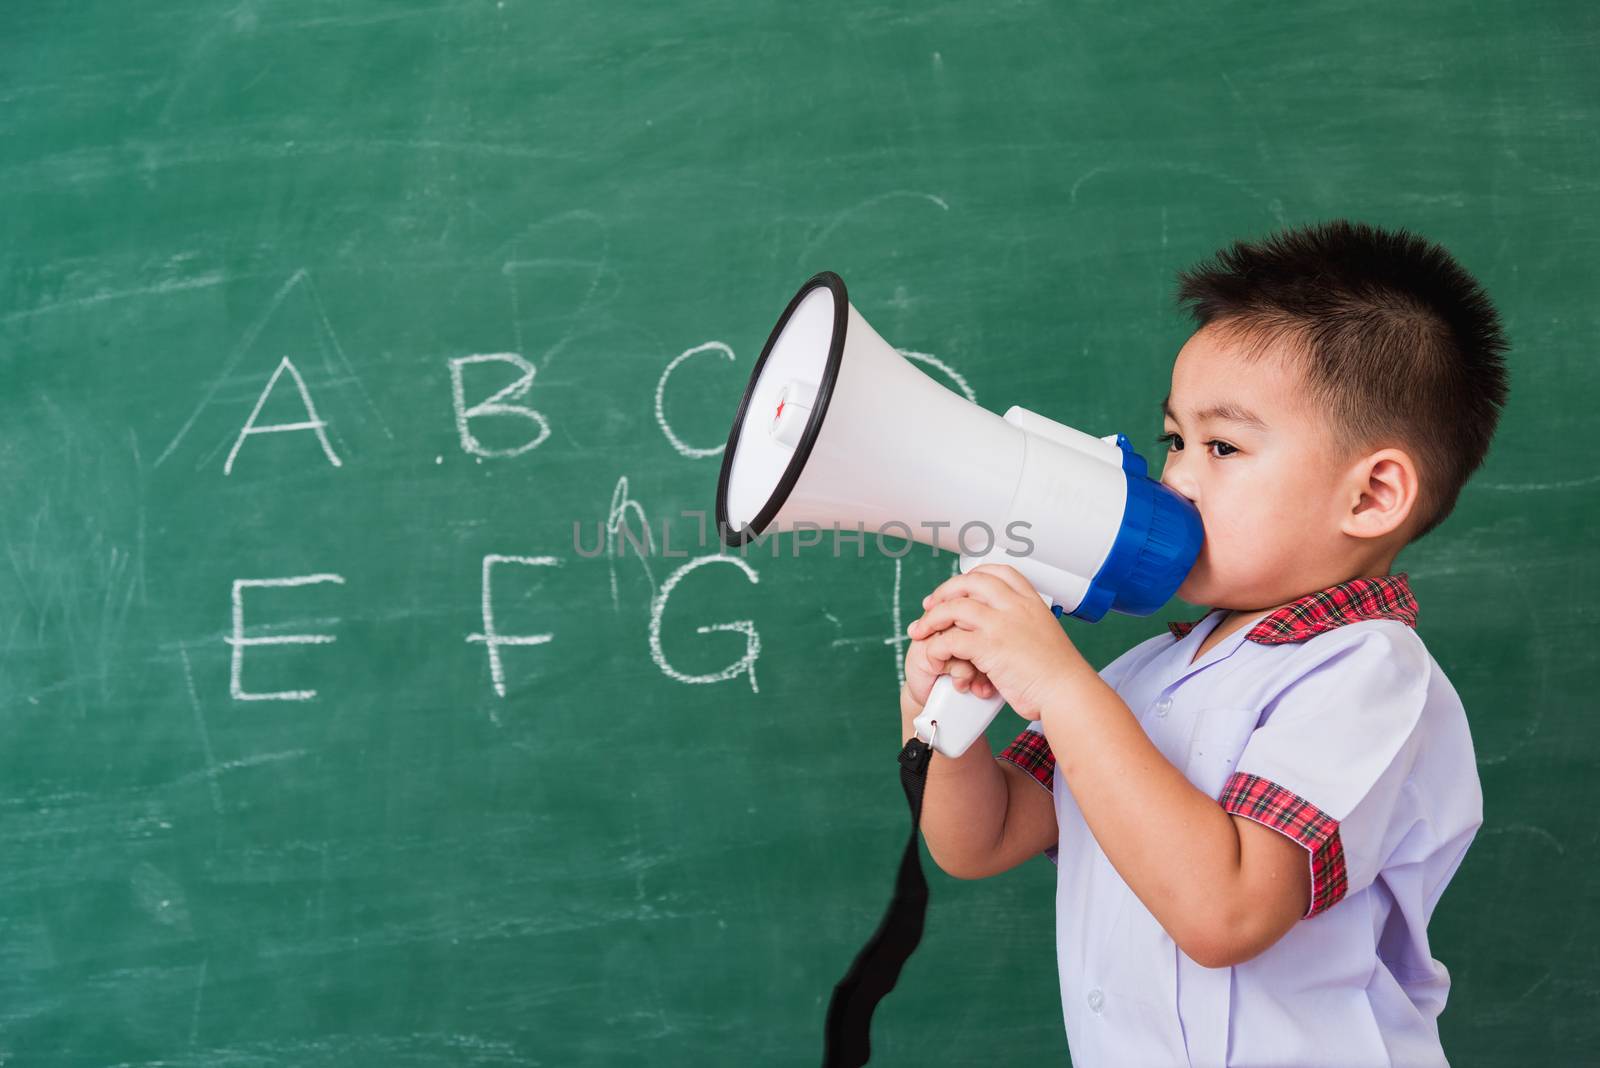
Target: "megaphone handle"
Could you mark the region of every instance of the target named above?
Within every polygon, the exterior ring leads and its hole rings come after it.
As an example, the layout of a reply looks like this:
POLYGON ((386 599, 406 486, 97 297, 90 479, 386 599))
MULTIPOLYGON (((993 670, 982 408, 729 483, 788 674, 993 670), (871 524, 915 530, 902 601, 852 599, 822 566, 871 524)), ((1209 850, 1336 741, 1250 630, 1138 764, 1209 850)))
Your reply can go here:
MULTIPOLYGON (((914 729, 933 749, 953 759, 961 756, 987 727, 1004 703, 1004 697, 980 698, 970 691, 962 692, 955 689, 952 677, 945 673, 936 680, 924 709, 914 721, 914 729)), ((1053 606, 1053 599, 1050 594, 1035 590, 1048 606, 1053 606)), ((973 566, 984 561, 980 558, 971 558, 973 566)), ((964 571, 969 559, 963 556, 964 571)))
POLYGON ((1004 703, 1003 696, 979 697, 969 690, 965 692, 956 690, 951 676, 944 674, 935 681, 927 704, 914 722, 915 731, 937 751, 953 759, 961 756, 987 727, 1004 703))

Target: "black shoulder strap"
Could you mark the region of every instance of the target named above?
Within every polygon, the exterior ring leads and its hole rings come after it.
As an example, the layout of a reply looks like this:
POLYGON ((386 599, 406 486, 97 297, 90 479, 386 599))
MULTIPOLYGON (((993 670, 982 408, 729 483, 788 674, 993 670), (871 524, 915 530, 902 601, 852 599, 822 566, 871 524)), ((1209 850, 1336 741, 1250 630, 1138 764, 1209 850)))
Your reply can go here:
POLYGON ((914 734, 899 754, 901 784, 911 810, 911 834, 903 853, 890 905, 877 930, 862 948, 846 974, 835 987, 826 1018, 824 1068, 856 1068, 867 1063, 871 1054, 869 1033, 872 1014, 879 1001, 893 989, 903 966, 921 939, 929 890, 921 867, 918 840, 921 808, 931 747, 914 734))

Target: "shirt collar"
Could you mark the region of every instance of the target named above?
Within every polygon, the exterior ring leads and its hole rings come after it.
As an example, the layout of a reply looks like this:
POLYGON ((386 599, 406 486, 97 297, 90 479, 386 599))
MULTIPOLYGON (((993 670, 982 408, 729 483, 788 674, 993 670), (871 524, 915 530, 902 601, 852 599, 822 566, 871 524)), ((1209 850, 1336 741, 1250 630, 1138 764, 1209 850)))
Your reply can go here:
MULTIPOLYGON (((1418 606, 1410 588, 1407 572, 1393 575, 1356 578, 1305 595, 1260 619, 1246 634, 1246 639, 1262 644, 1274 644, 1299 641, 1347 623, 1373 619, 1396 619, 1415 629, 1418 606)), ((1209 615, 1210 611, 1195 621, 1168 621, 1168 628, 1180 639, 1209 615)))

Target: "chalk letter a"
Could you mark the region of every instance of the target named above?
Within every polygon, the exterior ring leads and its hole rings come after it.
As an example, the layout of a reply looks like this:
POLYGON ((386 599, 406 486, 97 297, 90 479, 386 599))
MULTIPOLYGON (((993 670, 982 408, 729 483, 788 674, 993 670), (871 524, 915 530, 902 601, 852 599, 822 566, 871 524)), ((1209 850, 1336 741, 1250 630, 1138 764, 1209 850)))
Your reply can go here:
POLYGON ((303 380, 287 355, 282 360, 258 398, 256 404, 229 453, 225 463, 224 475, 229 475, 235 459, 246 437, 253 434, 313 429, 329 462, 337 468, 342 463, 332 450, 324 430, 325 422, 319 418, 303 380), (296 386, 309 419, 301 422, 263 426, 255 426, 255 421, 280 376, 287 368, 296 386))

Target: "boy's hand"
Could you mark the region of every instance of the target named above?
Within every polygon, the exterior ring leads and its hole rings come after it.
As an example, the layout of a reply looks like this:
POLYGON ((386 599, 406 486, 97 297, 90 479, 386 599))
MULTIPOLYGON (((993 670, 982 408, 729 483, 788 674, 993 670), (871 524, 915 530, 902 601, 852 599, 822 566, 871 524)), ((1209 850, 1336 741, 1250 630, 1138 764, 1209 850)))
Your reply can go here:
POLYGON ((963 691, 970 690, 982 697, 994 697, 997 692, 992 683, 967 660, 956 658, 938 661, 929 656, 929 640, 914 640, 910 644, 905 661, 905 683, 901 690, 902 711, 914 715, 919 714, 927 702, 933 686, 941 674, 950 674, 957 689, 963 691))
MULTIPOLYGON (((927 597, 925 614, 909 626, 908 633, 926 665, 938 665, 955 657, 968 662, 1024 719, 1039 719, 1048 693, 1066 675, 1086 663, 1029 581, 1016 569, 1006 564, 984 564, 944 582, 927 597)), ((911 657, 908 653, 907 680, 911 683, 911 657)))

